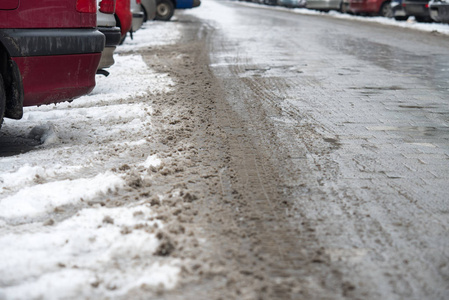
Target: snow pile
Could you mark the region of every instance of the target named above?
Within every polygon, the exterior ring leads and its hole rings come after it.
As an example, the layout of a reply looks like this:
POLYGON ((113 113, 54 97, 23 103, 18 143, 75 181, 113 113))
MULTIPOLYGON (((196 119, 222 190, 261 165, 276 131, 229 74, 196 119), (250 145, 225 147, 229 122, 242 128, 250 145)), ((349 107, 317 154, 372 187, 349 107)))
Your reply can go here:
POLYGON ((159 245, 159 241, 154 234, 150 234, 152 229, 160 227, 160 222, 152 220, 151 210, 146 205, 137 205, 133 207, 105 208, 100 207, 82 210, 74 216, 54 226, 43 226, 36 232, 28 232, 20 234, 3 234, 0 238, 0 257, 0 284, 7 287, 2 289, 1 293, 8 298, 30 299, 35 298, 53 298, 57 299, 61 297, 82 298, 94 295, 117 296, 144 285, 150 287, 162 284, 171 289, 176 282, 176 276, 179 271, 176 266, 154 262, 153 254, 159 245), (147 258, 147 263, 134 262, 136 257, 147 258))
MULTIPOLYGON (((377 23, 405 28, 418 30, 428 32, 436 32, 449 35, 449 24, 433 23, 420 23, 415 21, 413 17, 411 17, 406 21, 396 21, 395 19, 383 17, 370 17, 358 16, 347 14, 342 13, 335 11, 330 11, 329 13, 303 8, 299 8, 291 9, 283 7, 275 6, 277 7, 270 6, 266 6, 258 4, 238 2, 241 5, 274 10, 279 10, 290 11, 298 14, 307 15, 326 15, 331 16, 335 18, 344 19, 355 20, 365 22, 377 23)), ((211 5, 211 2, 206 2, 206 6, 211 5)))
MULTIPOLYGON (((119 54, 114 56, 116 63, 109 69, 110 77, 97 76, 97 85, 91 94, 77 99, 71 103, 26 108, 23 119, 19 121, 6 120, 1 131, 12 136, 29 137, 40 141, 42 145, 33 151, 15 156, 0 158, 0 282, 0 299, 23 299, 100 298, 121 296, 137 288, 173 288, 178 280, 179 267, 173 259, 153 255, 162 242, 158 232, 164 227, 156 218, 145 200, 122 201, 119 206, 109 205, 110 197, 120 197, 120 192, 133 187, 128 184, 137 178, 151 180, 150 173, 136 174, 135 170, 142 170, 162 164, 157 154, 152 150, 151 101, 152 95, 171 91, 174 85, 168 74, 157 73, 149 68, 141 56, 126 50, 150 45, 153 38, 137 38, 132 41, 128 39, 119 54)), ((166 28, 170 30, 168 44, 179 37, 178 25, 161 24, 147 26, 138 33, 143 36, 160 37, 159 44, 164 42, 159 30, 166 28)))

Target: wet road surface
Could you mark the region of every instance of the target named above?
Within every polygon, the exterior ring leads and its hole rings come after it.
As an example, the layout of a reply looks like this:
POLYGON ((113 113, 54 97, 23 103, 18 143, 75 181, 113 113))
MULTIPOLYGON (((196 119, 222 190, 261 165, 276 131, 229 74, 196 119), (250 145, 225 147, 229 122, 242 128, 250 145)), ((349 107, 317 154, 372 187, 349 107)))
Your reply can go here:
POLYGON ((225 203, 229 203, 226 223, 233 224, 236 236, 243 237, 230 246, 243 256, 262 257, 265 267, 248 273, 264 272, 271 284, 267 294, 262 287, 257 293, 260 297, 283 299, 336 299, 341 298, 364 299, 446 299, 449 294, 449 190, 449 132, 448 37, 441 35, 355 21, 341 20, 326 16, 310 16, 241 5, 235 2, 213 2, 204 13, 194 13, 203 24, 197 35, 207 39, 210 52, 210 67, 224 93, 224 103, 217 100, 214 124, 223 131, 224 141, 230 160, 228 167, 221 170, 223 178, 229 175, 229 181, 221 180, 225 203))

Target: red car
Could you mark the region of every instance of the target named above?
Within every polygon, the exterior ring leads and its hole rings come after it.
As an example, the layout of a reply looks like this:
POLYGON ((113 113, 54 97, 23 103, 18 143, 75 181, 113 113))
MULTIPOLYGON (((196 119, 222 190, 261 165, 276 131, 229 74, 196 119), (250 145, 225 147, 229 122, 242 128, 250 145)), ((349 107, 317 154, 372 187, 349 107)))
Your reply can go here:
POLYGON ((116 3, 115 18, 116 16, 116 25, 120 28, 121 32, 121 39, 122 43, 125 38, 127 33, 131 30, 132 26, 132 21, 133 17, 131 11, 130 0, 117 0, 116 3))
POLYGON ((349 0, 349 5, 348 10, 353 13, 356 14, 373 15, 377 15, 386 17, 391 18, 392 16, 392 10, 390 4, 391 0, 349 0))
POLYGON ((23 106, 30 106, 69 101, 90 92, 95 87, 95 76, 105 42, 105 37, 96 28, 96 0, 0 0, 0 125, 4 118, 21 119, 23 112, 23 106))

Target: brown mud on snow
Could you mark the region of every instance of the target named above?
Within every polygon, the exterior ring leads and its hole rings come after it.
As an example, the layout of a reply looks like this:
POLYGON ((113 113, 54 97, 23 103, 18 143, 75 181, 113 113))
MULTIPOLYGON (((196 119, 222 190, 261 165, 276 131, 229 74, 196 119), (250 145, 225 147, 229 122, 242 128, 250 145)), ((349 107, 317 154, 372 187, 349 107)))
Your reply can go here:
POLYGON ((156 95, 151 100, 154 151, 163 162, 160 167, 152 168, 151 184, 145 185, 137 180, 134 185, 139 198, 147 198, 158 217, 167 225, 159 234, 162 243, 156 254, 180 259, 182 263, 181 281, 176 289, 171 291, 138 289, 125 297, 151 299, 312 299, 335 298, 353 292, 354 286, 348 282, 343 282, 338 271, 331 268, 328 257, 315 240, 314 228, 298 214, 292 214, 293 207, 286 194, 286 188, 279 177, 278 167, 272 167, 269 152, 259 150, 252 140, 251 126, 227 102, 221 85, 214 77, 209 68, 207 43, 210 29, 202 27, 201 23, 186 22, 183 37, 177 45, 151 48, 140 52, 147 64, 154 70, 169 74, 175 83, 175 91, 156 95), (315 274, 324 274, 323 278, 315 278, 315 274))

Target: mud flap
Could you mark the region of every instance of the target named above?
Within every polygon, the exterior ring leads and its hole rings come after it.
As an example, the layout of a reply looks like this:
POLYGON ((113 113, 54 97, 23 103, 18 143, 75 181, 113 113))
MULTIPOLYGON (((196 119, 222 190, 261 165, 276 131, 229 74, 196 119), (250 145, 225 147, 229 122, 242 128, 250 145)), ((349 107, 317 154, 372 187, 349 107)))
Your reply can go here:
POLYGON ((19 69, 17 65, 13 60, 9 60, 8 65, 8 74, 10 74, 9 78, 4 79, 5 81, 5 90, 7 102, 6 101, 5 113, 4 117, 14 119, 21 119, 23 115, 23 107, 24 95, 23 84, 21 76, 19 69))

